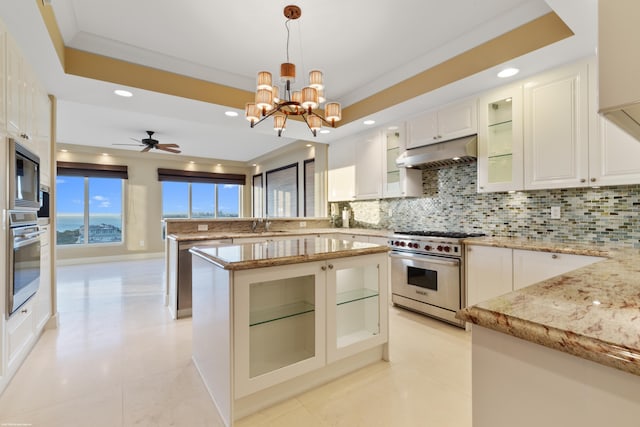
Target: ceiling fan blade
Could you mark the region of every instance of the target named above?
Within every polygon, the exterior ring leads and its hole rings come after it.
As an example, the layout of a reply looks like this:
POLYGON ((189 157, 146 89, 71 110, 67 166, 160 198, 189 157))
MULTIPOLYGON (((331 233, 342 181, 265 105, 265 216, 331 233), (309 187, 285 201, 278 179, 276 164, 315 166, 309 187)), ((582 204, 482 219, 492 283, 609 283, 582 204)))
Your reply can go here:
POLYGON ((152 147, 150 146, 149 146, 145 147, 145 148, 140 151, 142 152, 149 152, 147 151, 151 150, 152 147))
POLYGON ((170 144, 156 144, 157 149, 158 148, 167 147, 175 148, 179 148, 179 145, 172 143, 170 144))
POLYGON ((135 139, 137 138, 130 137, 130 139, 139 143, 143 143, 142 142, 140 139, 135 139))
POLYGON ((114 143, 110 145, 114 145, 129 146, 142 146, 142 144, 132 144, 116 143, 114 143))
POLYGON ((169 152, 178 154, 182 152, 181 151, 173 148, 159 147, 155 147, 161 150, 169 152))

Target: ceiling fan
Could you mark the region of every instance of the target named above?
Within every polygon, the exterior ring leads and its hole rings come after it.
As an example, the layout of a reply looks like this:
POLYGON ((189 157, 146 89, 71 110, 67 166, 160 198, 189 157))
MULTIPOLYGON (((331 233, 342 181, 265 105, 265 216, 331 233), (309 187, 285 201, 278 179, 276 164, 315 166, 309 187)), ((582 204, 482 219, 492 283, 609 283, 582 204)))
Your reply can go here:
POLYGON ((135 145, 144 147, 140 152, 147 152, 152 149, 156 149, 178 154, 182 152, 176 148, 180 146, 176 144, 160 144, 159 141, 153 138, 154 131, 147 130, 148 137, 140 140, 133 138, 129 138, 139 143, 140 144, 111 144, 114 145, 127 145, 131 146, 135 145))

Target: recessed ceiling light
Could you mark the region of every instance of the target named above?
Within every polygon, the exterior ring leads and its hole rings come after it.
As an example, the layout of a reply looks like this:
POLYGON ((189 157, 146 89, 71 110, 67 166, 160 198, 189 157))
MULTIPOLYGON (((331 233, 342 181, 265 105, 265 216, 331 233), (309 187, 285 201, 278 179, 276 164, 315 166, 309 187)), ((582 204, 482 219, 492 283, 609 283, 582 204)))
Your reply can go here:
POLYGON ((400 127, 396 126, 390 126, 389 125, 388 130, 396 130, 400 127))
POLYGON ((119 96, 124 97, 132 97, 133 95, 133 93, 129 91, 120 89, 116 89, 118 90, 114 90, 114 93, 119 96))
POLYGON ((366 120, 362 123, 365 125, 371 125, 375 124, 375 120, 374 120, 368 119, 370 120, 366 120))
POLYGON ((507 98, 506 97, 505 102, 508 102, 506 103, 512 102, 512 98, 507 98))
POLYGON ((305 145, 307 146, 305 147, 312 147, 313 145, 309 143, 305 145))
POLYGON ((322 129, 321 131, 320 129, 320 134, 329 134, 330 132, 330 130, 326 129, 322 129))
POLYGON ((217 163, 216 166, 222 166, 221 163, 217 163))
POLYGON ((109 156, 109 154, 107 153, 102 153, 102 156, 109 156))
POLYGON ((251 165, 254 167, 256 167, 258 165, 254 163, 254 164, 251 165))
POLYGON ((60 151, 65 153, 69 151, 66 149, 61 149, 60 151))
POLYGON ((189 161, 190 164, 195 164, 195 161, 189 161))
POLYGON ((512 68, 505 68, 496 75, 500 78, 507 78, 515 75, 519 73, 519 69, 510 67, 512 68))
POLYGON ((231 117, 237 117, 238 115, 238 113, 234 111, 226 111, 225 114, 226 116, 231 117))

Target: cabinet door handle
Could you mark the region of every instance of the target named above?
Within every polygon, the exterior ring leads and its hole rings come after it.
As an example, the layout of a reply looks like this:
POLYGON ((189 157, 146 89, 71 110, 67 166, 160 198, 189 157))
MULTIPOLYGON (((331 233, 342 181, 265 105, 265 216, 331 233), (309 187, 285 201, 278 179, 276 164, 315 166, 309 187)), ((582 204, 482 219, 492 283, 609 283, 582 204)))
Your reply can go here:
POLYGON ((558 257, 558 255, 557 254, 553 254, 551 257, 553 258, 551 259, 557 259, 558 257))
POLYGON ((335 267, 331 264, 328 265, 329 269, 333 269, 335 267))
POLYGON ((433 136, 433 140, 436 140, 437 138, 437 136, 433 136))
POLYGON ((324 271, 326 271, 327 267, 325 266, 321 266, 321 270, 324 271))
POLYGON ((28 313, 28 309, 24 308, 21 310, 21 313, 26 313, 24 314, 28 313))
POLYGON ((591 178, 590 180, 591 182, 595 182, 596 180, 596 178, 591 178))
POLYGON ((583 178, 579 181, 582 183, 586 182, 586 179, 583 178))

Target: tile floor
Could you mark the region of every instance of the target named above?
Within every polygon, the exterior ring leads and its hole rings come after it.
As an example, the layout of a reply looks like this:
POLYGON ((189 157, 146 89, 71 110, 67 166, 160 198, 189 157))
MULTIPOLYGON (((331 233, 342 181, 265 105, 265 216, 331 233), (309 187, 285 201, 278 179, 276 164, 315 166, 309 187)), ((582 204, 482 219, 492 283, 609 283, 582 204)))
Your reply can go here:
MULTIPOLYGON (((189 319, 172 321, 163 305, 163 259, 58 267, 58 296, 59 328, 44 333, 21 368, 0 398, 0 425, 27 425, 47 427, 102 426, 199 426, 214 427, 222 425, 190 358, 191 344, 191 325, 189 319)), ((471 427, 470 333, 407 311, 392 308, 390 313, 391 363, 380 362, 236 422, 239 427, 277 426, 307 427, 316 426, 471 427)))

